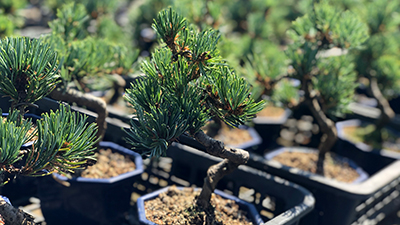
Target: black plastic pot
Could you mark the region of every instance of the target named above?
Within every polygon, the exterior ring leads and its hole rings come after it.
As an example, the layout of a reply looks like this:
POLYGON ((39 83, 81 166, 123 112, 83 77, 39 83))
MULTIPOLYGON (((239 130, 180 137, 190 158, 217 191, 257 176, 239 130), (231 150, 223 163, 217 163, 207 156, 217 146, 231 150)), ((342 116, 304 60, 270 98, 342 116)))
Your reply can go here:
POLYGON ((247 130, 249 133, 251 137, 251 140, 235 145, 226 145, 233 148, 237 148, 249 150, 256 147, 262 143, 262 140, 260 136, 256 130, 254 128, 246 126, 239 126, 238 130, 239 129, 247 130))
POLYGON ((288 109, 285 109, 284 113, 279 117, 257 117, 253 119, 254 127, 254 128, 258 133, 260 136, 262 140, 262 142, 258 147, 253 150, 261 155, 266 147, 273 145, 278 137, 279 137, 279 133, 282 125, 285 123, 292 113, 292 111, 288 109))
MULTIPOLYGON (((352 141, 346 136, 344 132, 344 128, 351 126, 359 127, 360 126, 367 122, 361 120, 355 119, 350 120, 342 121, 335 124, 338 132, 339 141, 339 145, 343 145, 348 146, 352 144, 353 148, 357 148, 361 151, 369 152, 388 157, 396 159, 400 159, 400 152, 391 151, 386 149, 377 149, 362 142, 360 142, 356 143, 352 141)), ((400 133, 397 131, 388 127, 386 128, 390 130, 390 131, 400 137, 400 133)))
POLYGON ((76 177, 71 179, 55 174, 57 181, 51 176, 40 178, 39 182, 39 197, 41 201, 41 208, 47 224, 51 225, 72 224, 76 225, 80 224, 84 225, 95 224, 119 224, 125 220, 125 215, 130 207, 131 194, 133 190, 133 183, 143 171, 142 160, 140 155, 128 149, 110 142, 100 142, 101 147, 111 148, 114 151, 128 155, 134 160, 136 166, 136 170, 107 179, 95 179, 76 177))
MULTIPOLYGON (((380 111, 378 108, 364 105, 357 103, 351 103, 349 106, 351 113, 345 116, 347 120, 352 119, 357 119, 368 122, 374 122, 378 119, 380 115, 380 111)), ((398 131, 400 131, 400 115, 396 114, 394 118, 391 120, 387 126, 398 131)))
MULTIPOLYGON (((261 217, 254 206, 254 205, 251 204, 234 196, 228 194, 219 190, 215 190, 214 193, 226 199, 234 200, 239 206, 239 209, 243 210, 247 212, 248 212, 248 218, 251 219, 251 223, 258 225, 263 224, 261 217)), ((167 191, 169 187, 169 186, 160 190, 150 193, 139 198, 138 197, 137 203, 139 218, 140 222, 145 225, 157 225, 146 218, 146 214, 144 204, 144 202, 155 198, 160 194, 167 191)), ((185 187, 176 187, 180 190, 181 190, 185 187)), ((199 188, 194 189, 199 191, 199 188)))
POLYGON ((381 156, 368 152, 360 151, 351 147, 341 146, 343 147, 332 150, 338 154, 351 159, 371 176, 363 182, 354 184, 348 184, 325 178, 321 176, 308 174, 305 176, 301 170, 285 169, 283 165, 275 161, 269 161, 262 157, 254 154, 250 154, 250 159, 248 165, 283 178, 300 185, 311 191, 316 200, 315 209, 303 219, 299 224, 308 225, 316 224, 331 225, 344 225, 368 223, 368 221, 378 222, 398 208, 400 204, 400 162, 388 157, 381 156))
MULTIPOLYGON (((246 201, 253 204, 261 216, 262 220, 266 222, 265 225, 272 225, 277 224, 288 225, 297 224, 305 215, 311 211, 314 205, 314 198, 306 189, 286 180, 243 165, 236 170, 218 182, 217 189, 221 190, 246 201)), ((169 175, 165 177, 169 184, 173 184, 187 186, 193 186, 202 187, 207 169, 223 159, 215 157, 191 147, 184 145, 175 143, 167 150, 167 155, 172 161, 169 175)))
MULTIPOLYGON (((281 147, 265 154, 264 156, 268 161, 273 160, 274 157, 285 152, 297 152, 312 153, 316 153, 319 151, 316 149, 304 147, 281 147)), ((356 180, 352 182, 353 184, 360 183, 368 179, 369 175, 360 167, 353 161, 347 158, 336 155, 335 158, 339 161, 345 163, 347 163, 351 168, 355 169, 359 176, 356 180)), ((301 171, 302 174, 307 177, 316 176, 320 176, 324 180, 323 176, 306 171, 301 171)), ((296 169, 285 165, 282 165, 282 169, 288 171, 296 169)))

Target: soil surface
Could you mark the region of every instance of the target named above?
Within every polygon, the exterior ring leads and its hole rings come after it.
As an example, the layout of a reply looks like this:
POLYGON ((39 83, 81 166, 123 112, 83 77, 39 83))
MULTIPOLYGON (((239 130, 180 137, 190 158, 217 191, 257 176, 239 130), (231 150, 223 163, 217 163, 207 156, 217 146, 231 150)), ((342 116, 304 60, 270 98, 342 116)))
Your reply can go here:
POLYGON ((351 141, 355 143, 359 143, 362 142, 376 149, 383 149, 392 151, 400 153, 400 137, 397 136, 388 130, 387 129, 383 129, 381 133, 382 139, 383 137, 383 142, 377 141, 378 140, 373 140, 373 138, 365 138, 364 135, 369 134, 369 130, 373 131, 373 125, 367 125, 365 126, 351 126, 345 127, 344 126, 343 131, 346 137, 351 141))
POLYGON ((216 129, 212 122, 206 125, 203 129, 207 135, 217 140, 222 141, 225 145, 229 146, 238 145, 252 140, 252 138, 249 132, 245 129, 231 128, 227 125, 224 123, 221 124, 221 128, 216 132, 212 129, 216 129))
POLYGON ((239 206, 232 200, 226 199, 214 194, 212 195, 211 202, 215 210, 208 210, 204 211, 194 207, 195 198, 199 195, 199 191, 196 191, 192 188, 186 188, 181 191, 173 186, 168 191, 161 194, 156 198, 145 202, 145 210, 147 219, 157 224, 164 225, 168 224, 179 225, 249 225, 253 224, 246 217, 246 211, 239 210, 239 206))
POLYGON ((133 161, 129 157, 115 152, 113 153, 111 149, 100 149, 98 153, 96 153, 97 162, 94 165, 90 166, 82 172, 81 177, 98 179, 105 178, 109 178, 117 176, 121 174, 135 170, 135 165, 133 161))
POLYGON ((277 107, 270 105, 268 105, 261 111, 257 114, 257 117, 281 117, 285 112, 285 110, 283 108, 277 107))
MULTIPOLYGON (((318 157, 317 153, 292 152, 284 152, 272 158, 275 160, 286 166, 297 168, 308 172, 315 173, 318 157)), ((327 153, 324 164, 324 168, 325 172, 324 176, 328 178, 334 179, 343 182, 350 183, 357 179, 359 175, 356 170, 349 166, 348 163, 338 161, 329 153, 327 153)))

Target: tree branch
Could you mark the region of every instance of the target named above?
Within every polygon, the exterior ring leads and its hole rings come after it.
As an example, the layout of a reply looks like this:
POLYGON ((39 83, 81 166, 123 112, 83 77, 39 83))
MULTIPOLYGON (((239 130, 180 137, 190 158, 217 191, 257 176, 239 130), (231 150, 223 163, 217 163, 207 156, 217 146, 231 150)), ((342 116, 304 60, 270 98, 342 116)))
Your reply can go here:
POLYGON ((126 82, 124 78, 118 74, 116 74, 116 73, 111 75, 113 84, 111 90, 110 90, 106 93, 105 98, 106 103, 110 104, 110 105, 115 103, 122 94, 126 85, 126 82))
POLYGON ((369 90, 368 90, 372 96, 376 99, 378 103, 378 107, 381 111, 380 117, 379 118, 375 124, 376 126, 376 130, 379 131, 389 123, 391 119, 395 118, 395 113, 390 106, 388 101, 387 100, 383 95, 378 85, 377 79, 375 78, 371 78, 369 79, 370 81, 369 90))
POLYGON ((246 151, 241 149, 231 148, 226 148, 222 142, 214 139, 205 134, 204 132, 200 130, 200 131, 195 134, 194 137, 197 141, 206 147, 206 152, 211 155, 222 158, 227 159, 228 159, 234 163, 239 164, 246 164, 249 157, 249 153, 246 151))
POLYGON ((33 216, 19 209, 15 208, 11 205, 6 202, 1 196, 0 199, 0 215, 3 217, 5 224, 14 225, 33 225, 35 224, 33 216))
POLYGON ((207 176, 204 183, 202 190, 198 198, 196 204, 205 209, 210 207, 210 203, 211 195, 214 191, 218 182, 226 175, 234 171, 239 165, 246 164, 250 154, 246 151, 241 149, 227 148, 224 145, 221 141, 218 141, 208 136, 201 130, 194 135, 195 139, 206 147, 206 152, 211 155, 219 157, 224 158, 224 160, 217 164, 210 167, 207 172, 207 176))
POLYGON ((316 173, 322 175, 324 174, 324 170, 323 163, 325 158, 325 154, 330 151, 338 138, 335 123, 327 117, 321 108, 316 98, 307 98, 306 103, 309 107, 320 128, 323 135, 322 135, 320 144, 318 148, 319 152, 319 155, 317 163, 317 168, 316 173))
POLYGON ((200 194, 197 200, 196 204, 204 209, 206 209, 211 206, 210 203, 211 196, 215 189, 217 184, 225 175, 229 174, 238 168, 239 164, 236 164, 231 161, 227 159, 224 159, 224 160, 210 167, 207 171, 207 176, 204 180, 204 183, 200 194))

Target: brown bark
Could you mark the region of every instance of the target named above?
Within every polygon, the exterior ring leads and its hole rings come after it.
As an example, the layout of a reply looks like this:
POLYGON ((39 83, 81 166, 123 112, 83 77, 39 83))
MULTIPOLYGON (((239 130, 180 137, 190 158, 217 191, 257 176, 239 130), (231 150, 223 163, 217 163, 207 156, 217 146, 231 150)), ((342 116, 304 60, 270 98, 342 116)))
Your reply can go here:
POLYGON ((317 169, 316 173, 322 175, 324 174, 324 167, 323 165, 326 153, 330 151, 334 145, 337 139, 337 131, 334 122, 327 117, 321 108, 319 104, 317 99, 313 98, 309 98, 305 101, 309 107, 319 126, 322 133, 321 141, 318 147, 319 152, 318 157, 317 165, 317 169))
POLYGON ((395 114, 394 112, 390 106, 388 101, 387 100, 383 95, 379 88, 378 83, 376 78, 371 78, 370 80, 369 91, 372 96, 377 100, 378 104, 378 108, 380 109, 381 113, 379 118, 375 124, 376 126, 376 130, 379 131, 389 123, 391 119, 395 118, 395 114))
POLYGON ((211 155, 219 157, 224 158, 224 160, 217 164, 210 167, 207 172, 207 176, 204 183, 202 190, 197 200, 196 204, 201 207, 205 209, 210 207, 210 203, 211 195, 214 191, 220 179, 221 179, 226 175, 234 171, 238 166, 246 163, 249 157, 249 153, 246 151, 241 149, 227 148, 224 145, 221 141, 218 141, 206 135, 203 131, 198 131, 194 136, 195 139, 206 147, 206 152, 211 155))
POLYGON ((105 97, 106 100, 105 100, 107 104, 114 104, 122 94, 126 85, 126 81, 118 74, 113 74, 111 75, 113 84, 112 87, 112 89, 108 91, 105 97))
POLYGON ((88 107, 93 109, 98 115, 96 121, 98 127, 98 131, 97 135, 99 138, 99 142, 103 138, 107 127, 106 118, 108 114, 105 102, 101 99, 92 95, 80 92, 76 90, 72 89, 68 89, 64 92, 58 89, 56 89, 51 92, 49 96, 54 99, 61 101, 65 101, 69 103, 75 103, 79 105, 88 107))
POLYGON ((33 216, 19 209, 15 208, 9 204, 2 198, 0 196, 0 215, 3 217, 5 224, 10 225, 33 225, 35 224, 33 216))

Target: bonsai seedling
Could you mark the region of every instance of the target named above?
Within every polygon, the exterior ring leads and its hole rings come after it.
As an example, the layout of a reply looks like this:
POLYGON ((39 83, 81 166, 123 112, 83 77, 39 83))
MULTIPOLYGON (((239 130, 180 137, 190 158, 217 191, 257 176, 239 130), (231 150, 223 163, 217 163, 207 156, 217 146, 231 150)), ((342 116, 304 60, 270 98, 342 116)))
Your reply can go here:
POLYGON ((374 142, 379 145, 383 142, 382 135, 382 129, 396 116, 388 101, 390 99, 398 96, 400 85, 399 81, 400 75, 400 48, 399 41, 400 35, 398 28, 400 22, 399 17, 400 7, 395 3, 391 1, 370 1, 362 9, 360 14, 369 27, 370 38, 366 43, 365 48, 355 52, 356 61, 357 63, 356 67, 359 78, 366 81, 367 94, 377 101, 377 107, 380 111, 379 118, 376 120, 372 129, 367 129, 362 132, 364 137, 362 139, 368 142, 374 142))
POLYGON ((153 28, 162 40, 164 44, 153 52, 151 61, 144 61, 141 67, 145 76, 130 88, 126 90, 125 98, 136 110, 131 129, 127 132, 128 136, 127 141, 134 146, 134 150, 151 157, 165 156, 169 146, 183 134, 189 135, 206 147, 206 152, 211 155, 223 158, 224 160, 208 169, 204 184, 195 204, 202 209, 209 209, 211 195, 216 187, 219 180, 236 169, 240 165, 245 164, 249 156, 248 152, 240 149, 226 148, 222 142, 214 140, 205 134, 201 129, 210 118, 217 117, 231 126, 243 124, 253 118, 255 114, 263 108, 264 102, 255 102, 250 95, 250 85, 242 78, 236 74, 218 54, 217 44, 220 37, 218 31, 212 30, 197 31, 195 27, 187 24, 186 20, 170 8, 160 12, 154 21, 153 28))
MULTIPOLYGON (((99 128, 98 136, 103 137, 107 126, 106 119, 108 112, 106 106, 106 102, 100 98, 88 93, 88 79, 96 79, 95 83, 99 86, 109 86, 114 89, 114 95, 118 97, 120 93, 119 91, 125 87, 125 80, 113 71, 128 71, 137 57, 137 51, 129 51, 127 47, 120 44, 114 43, 106 38, 100 38, 97 34, 89 35, 88 26, 89 16, 84 5, 72 2, 62 6, 57 12, 57 18, 49 23, 52 33, 44 37, 47 43, 50 43, 60 54, 64 58, 61 68, 61 77, 63 82, 59 83, 57 87, 49 96, 54 99, 85 106, 95 111, 98 115, 96 120, 99 128)), ((112 31, 122 35, 122 30, 117 30, 112 31)))
POLYGON ((323 134, 318 148, 319 152, 316 172, 319 174, 324 174, 324 170, 323 166, 326 153, 331 150, 337 139, 337 132, 334 122, 329 118, 334 118, 346 112, 346 106, 351 102, 356 84, 356 75, 354 65, 350 56, 346 54, 342 54, 339 56, 332 56, 327 50, 337 49, 341 54, 347 50, 359 47, 367 38, 367 26, 360 19, 357 15, 349 11, 342 11, 334 8, 326 2, 322 2, 313 4, 312 9, 309 13, 293 22, 293 28, 289 31, 289 35, 295 42, 287 47, 286 53, 291 62, 294 72, 290 75, 294 78, 300 80, 301 84, 300 88, 304 94, 301 99, 299 104, 304 104, 309 108, 316 120, 323 134))
POLYGON ((243 73, 247 80, 252 84, 253 88, 252 94, 255 99, 267 99, 269 104, 268 105, 279 107, 285 107, 292 108, 296 106, 298 101, 298 87, 292 83, 296 81, 290 79, 288 64, 288 60, 284 52, 279 47, 272 43, 265 41, 264 44, 253 49, 253 53, 248 56, 243 68, 244 72, 243 73))
MULTIPOLYGON (((33 126, 31 119, 22 119, 29 106, 35 106, 35 102, 47 95, 55 88, 59 78, 59 61, 56 52, 41 40, 22 37, 7 38, 0 41, 0 93, 11 98, 11 104, 10 113, 6 118, 0 117, 0 164, 1 184, 8 183, 6 177, 18 175, 29 176, 43 176, 56 172, 65 174, 84 167, 89 159, 93 159, 93 146, 96 141, 96 133, 97 129, 95 125, 86 123, 86 117, 75 113, 71 112, 67 106, 61 105, 58 111, 42 114, 43 118, 36 121, 36 127, 33 132, 29 132, 33 126), (28 149, 22 149, 22 145, 29 141, 33 136, 37 136, 37 140, 28 149)), ((0 198, 0 213, 7 224, 34 224, 32 216, 14 208, 0 198)))

